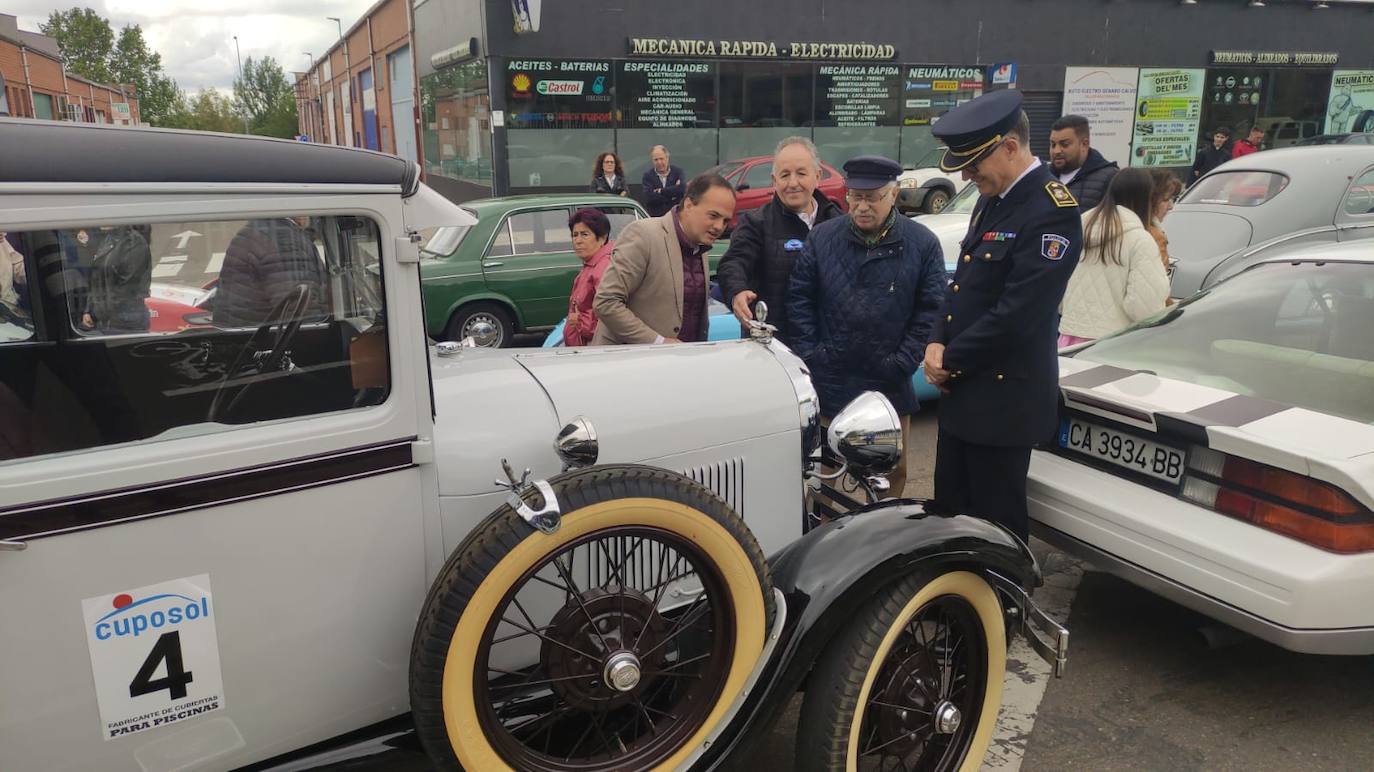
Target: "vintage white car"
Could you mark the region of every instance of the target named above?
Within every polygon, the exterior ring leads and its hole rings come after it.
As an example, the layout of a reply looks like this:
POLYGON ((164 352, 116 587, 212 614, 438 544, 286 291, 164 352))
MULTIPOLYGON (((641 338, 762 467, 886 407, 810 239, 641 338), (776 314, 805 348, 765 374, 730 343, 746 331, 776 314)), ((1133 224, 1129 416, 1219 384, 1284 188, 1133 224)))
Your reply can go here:
POLYGON ((831 420, 825 442, 857 502, 827 487, 842 516, 812 529, 802 496, 822 441, 816 398, 804 365, 759 324, 752 339, 679 346, 501 352, 427 340, 421 314, 418 232, 471 220, 420 182, 415 165, 382 154, 267 139, 0 120, 7 155, 0 167, 0 225, 24 259, 25 279, 0 331, 0 771, 221 769, 279 761, 333 739, 405 717, 437 766, 470 770, 712 768, 741 753, 805 682, 808 695, 798 734, 808 769, 901 763, 949 770, 978 764, 993 734, 1009 634, 1028 628, 1039 651, 1062 668, 1067 633, 1038 613, 1026 594, 1040 579, 1027 547, 1000 527, 903 499, 880 500, 884 474, 901 461, 901 436, 890 403, 866 393, 831 420), (216 280, 215 302, 184 330, 153 330, 143 303, 151 282, 199 285, 216 280), (729 401, 716 396, 724 381, 738 384, 729 401))
POLYGON ((1028 489, 1032 533, 1146 588, 1257 637, 1294 651, 1324 654, 1374 654, 1374 603, 1368 590, 1374 580, 1374 266, 1374 253, 1362 243, 1320 246, 1263 261, 1121 333, 1061 354, 1060 368, 1064 410, 1057 446, 1033 454, 1028 489))
POLYGON ((1313 147, 1292 147, 1254 153, 1226 162, 1191 186, 1164 221, 1173 267, 1171 276, 1173 297, 1188 296, 1269 257, 1329 243, 1374 239, 1374 147, 1354 143, 1313 147))

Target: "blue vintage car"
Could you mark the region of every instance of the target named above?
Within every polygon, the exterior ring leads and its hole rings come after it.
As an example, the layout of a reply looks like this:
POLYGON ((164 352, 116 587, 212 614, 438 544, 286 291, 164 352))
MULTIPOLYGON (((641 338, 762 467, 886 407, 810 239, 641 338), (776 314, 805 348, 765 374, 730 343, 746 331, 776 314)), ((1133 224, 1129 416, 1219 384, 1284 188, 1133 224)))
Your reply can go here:
MULTIPOLYGON (((740 325, 726 305, 713 298, 709 302, 709 324, 708 339, 712 341, 733 340, 741 337, 740 325)), ((925 380, 923 370, 919 368, 912 378, 917 396, 922 402, 939 399, 939 391, 925 380)), ((563 330, 566 318, 558 323, 543 343, 543 347, 561 347, 563 343, 563 330)))

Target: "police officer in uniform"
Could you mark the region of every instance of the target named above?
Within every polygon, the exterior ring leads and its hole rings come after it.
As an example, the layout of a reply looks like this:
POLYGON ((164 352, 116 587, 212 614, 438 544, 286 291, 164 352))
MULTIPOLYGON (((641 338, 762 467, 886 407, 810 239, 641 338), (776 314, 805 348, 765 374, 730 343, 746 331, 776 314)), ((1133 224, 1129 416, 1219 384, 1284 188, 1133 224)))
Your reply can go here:
POLYGON ((1051 439, 1056 429, 1058 400, 1057 331, 1058 306, 1079 257, 1082 241, 1080 216, 1074 196, 1028 149, 1029 126, 1019 90, 1003 90, 988 94, 953 109, 933 125, 933 134, 948 146, 940 167, 976 184, 981 194, 926 350, 924 365, 927 379, 945 392, 939 408, 939 429, 935 475, 935 504, 939 510, 978 516, 999 523, 1027 541, 1026 479, 1032 446, 1051 439))

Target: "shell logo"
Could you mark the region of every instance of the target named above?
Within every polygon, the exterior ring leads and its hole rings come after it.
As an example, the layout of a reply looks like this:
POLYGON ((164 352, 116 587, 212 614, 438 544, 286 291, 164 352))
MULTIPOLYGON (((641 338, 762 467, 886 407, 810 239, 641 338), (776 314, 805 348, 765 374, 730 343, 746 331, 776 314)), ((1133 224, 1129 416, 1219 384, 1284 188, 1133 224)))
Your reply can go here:
POLYGON ((512 79, 512 84, 517 93, 528 93, 531 85, 531 79, 524 73, 519 73, 512 79))

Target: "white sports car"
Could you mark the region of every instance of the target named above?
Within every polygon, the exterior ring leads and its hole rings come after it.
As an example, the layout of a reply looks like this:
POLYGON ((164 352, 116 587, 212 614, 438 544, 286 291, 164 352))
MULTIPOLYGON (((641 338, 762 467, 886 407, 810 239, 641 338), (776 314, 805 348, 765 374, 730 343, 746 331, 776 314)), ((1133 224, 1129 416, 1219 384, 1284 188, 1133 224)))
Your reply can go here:
POLYGON ((1135 583, 1290 651, 1329 654, 1374 654, 1374 505, 1374 250, 1359 242, 1316 247, 1287 257, 1269 259, 1121 333, 1061 354, 1062 419, 1056 445, 1033 454, 1028 493, 1033 533, 1135 583))

